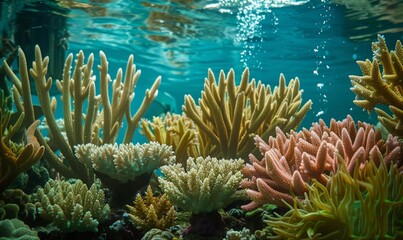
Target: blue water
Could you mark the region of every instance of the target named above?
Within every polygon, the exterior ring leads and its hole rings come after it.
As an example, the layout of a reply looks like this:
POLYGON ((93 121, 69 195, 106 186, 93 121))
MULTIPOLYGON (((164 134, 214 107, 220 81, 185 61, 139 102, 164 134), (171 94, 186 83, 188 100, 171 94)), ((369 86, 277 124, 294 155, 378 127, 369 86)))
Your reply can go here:
POLYGON ((214 70, 217 76, 220 69, 227 71, 231 68, 235 69, 238 80, 245 67, 249 67, 252 77, 274 87, 278 84, 279 75, 283 72, 288 82, 291 78, 300 77, 304 103, 310 98, 314 103, 302 126, 308 127, 320 118, 328 122, 332 118, 339 120, 344 119, 349 113, 354 119, 376 123, 376 115, 370 115, 352 103, 355 96, 350 90, 351 85, 348 74, 361 74, 355 60, 372 59, 371 42, 377 41, 377 34, 383 34, 391 50, 398 39, 403 40, 403 1, 358 1, 317 1, 264 1, 260 0, 220 1, 137 1, 117 0, 89 1, 25 1, 29 4, 15 6, 12 0, 3 2, 2 14, 7 5, 14 5, 15 11, 13 16, 2 17, 2 26, 8 25, 7 21, 15 22, 19 15, 35 15, 43 11, 63 17, 65 22, 58 31, 65 31, 66 53, 77 53, 81 48, 87 55, 93 51, 97 62, 99 59, 98 50, 104 51, 108 58, 112 78, 119 67, 125 68, 128 56, 134 53, 136 66, 143 72, 136 88, 135 104, 140 102, 146 88, 150 87, 156 77, 162 75, 162 83, 159 89, 160 101, 169 102, 174 110, 180 112, 185 94, 191 94, 195 99, 199 99, 208 67, 214 70), (174 100, 161 97, 167 94, 173 96, 174 100), (45 6, 52 6, 50 10, 45 6))

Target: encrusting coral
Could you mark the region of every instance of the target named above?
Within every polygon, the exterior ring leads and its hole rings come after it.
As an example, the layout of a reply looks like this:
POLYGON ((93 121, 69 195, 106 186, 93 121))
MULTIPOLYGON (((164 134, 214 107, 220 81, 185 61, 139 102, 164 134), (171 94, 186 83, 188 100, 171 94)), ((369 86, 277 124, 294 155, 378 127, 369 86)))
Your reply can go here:
MULTIPOLYGON (((108 89, 111 79, 108 73, 108 62, 104 53, 100 51, 100 63, 98 67, 100 74, 100 95, 96 95, 96 80, 92 70, 94 60, 93 53, 89 57, 85 64, 83 50, 77 54, 73 74, 69 71, 72 66, 73 54, 69 55, 65 62, 62 80, 56 82, 57 86, 61 93, 61 99, 63 103, 64 121, 66 131, 67 141, 63 136, 55 119, 54 112, 56 108, 56 98, 50 98, 49 91, 52 85, 52 78, 47 76, 47 70, 50 61, 48 57, 43 58, 39 46, 35 46, 35 60, 29 72, 35 84, 41 106, 51 133, 52 139, 56 144, 63 156, 63 161, 55 154, 56 149, 51 149, 41 134, 37 134, 39 142, 46 147, 45 156, 53 168, 66 177, 73 177, 81 179, 85 182, 91 184, 94 178, 85 166, 76 159, 73 147, 78 144, 94 143, 99 144, 114 143, 122 126, 123 118, 126 117, 127 125, 124 140, 125 144, 130 142, 141 118, 155 97, 161 80, 159 76, 154 82, 151 88, 147 90, 141 104, 136 113, 132 116, 130 112, 130 104, 134 97, 134 89, 140 75, 140 71, 135 69, 132 54, 128 60, 123 83, 123 71, 119 69, 112 83, 112 94, 108 89), (86 113, 82 112, 86 103, 86 113), (71 104, 74 104, 73 111, 71 104)), ((16 76, 6 62, 4 64, 5 70, 14 85, 13 94, 17 109, 26 113, 25 125, 29 126, 34 120, 32 101, 30 93, 30 80, 25 56, 23 51, 19 48, 19 67, 20 79, 16 76)))
POLYGON ((373 125, 361 122, 357 123, 349 116, 342 121, 332 120, 329 128, 321 119, 319 123, 314 123, 310 129, 304 129, 298 132, 291 131, 287 136, 281 129, 276 128, 276 137, 270 137, 267 143, 259 137, 255 137, 256 143, 263 156, 262 160, 251 154, 250 158, 251 164, 247 164, 243 170, 244 175, 248 178, 242 181, 241 186, 247 189, 247 193, 253 202, 241 207, 245 210, 252 210, 267 203, 271 203, 280 206, 285 206, 285 201, 290 205, 293 201, 293 195, 303 197, 313 179, 325 185, 331 173, 338 169, 337 154, 341 154, 345 160, 344 163, 351 175, 356 165, 363 167, 371 157, 379 167, 381 159, 389 166, 396 163, 400 169, 402 165, 400 143, 397 137, 390 135, 386 141, 382 139, 380 131, 375 130, 373 125))
POLYGON ((0 240, 37 240, 41 239, 38 236, 36 231, 30 229, 30 227, 25 224, 25 223, 18 219, 14 218, 15 219, 8 219, 0 221, 0 240))
MULTIPOLYGON (((328 183, 324 185, 315 180, 309 189, 304 200, 294 198, 294 206, 288 205, 291 209, 283 216, 271 217, 266 221, 277 235, 274 239, 403 239, 403 225, 401 221, 403 211, 403 176, 395 164, 388 167, 382 159, 379 168, 372 159, 366 166, 364 170, 356 166, 353 175, 349 173, 345 164, 339 164, 340 168, 330 179, 328 183)), ((344 159, 339 155, 339 162, 344 159)))
POLYGON ((302 105, 302 90, 299 89, 299 78, 291 79, 287 87, 284 76, 281 74, 279 80, 279 85, 272 91, 270 86, 266 86, 259 81, 256 83, 255 79, 249 80, 249 69, 245 68, 239 85, 236 85, 234 72, 231 68, 227 76, 221 71, 217 82, 211 69, 208 72, 208 78, 205 79, 204 88, 202 95, 198 102, 198 106, 190 95, 185 95, 185 102, 183 106, 183 111, 197 126, 198 137, 200 152, 203 157, 210 156, 224 158, 242 158, 246 159, 249 153, 255 149, 253 138, 255 134, 260 135, 263 139, 267 138, 275 133, 275 125, 286 131, 297 128, 311 106, 311 100, 302 105))
POLYGON ((148 186, 145 196, 143 197, 138 193, 132 205, 127 205, 129 212, 129 216, 135 226, 141 229, 146 231, 150 230, 154 228, 164 230, 173 225, 175 220, 176 212, 172 204, 168 199, 166 194, 161 194, 163 195, 157 197, 153 196, 153 192, 150 186, 148 186))
POLYGON ((66 181, 54 180, 50 179, 45 185, 44 188, 39 188, 37 192, 37 202, 35 203, 39 214, 43 219, 48 221, 62 231, 67 232, 80 231, 78 232, 91 231, 96 232, 99 223, 103 222, 108 217, 110 210, 109 205, 105 203, 105 198, 103 190, 99 188, 94 184, 89 188, 80 180, 78 180, 73 184, 66 181))
POLYGON ((98 146, 93 144, 75 145, 75 155, 81 162, 93 169, 96 175, 104 185, 108 187, 113 192, 111 203, 113 207, 124 204, 131 201, 133 195, 140 189, 148 184, 152 175, 157 168, 167 164, 173 164, 175 161, 175 156, 171 146, 164 144, 160 144, 156 142, 140 144, 127 143, 129 144, 105 144, 98 146))
POLYGON ((372 43, 372 50, 375 58, 371 61, 367 59, 366 61, 357 61, 363 76, 349 75, 353 86, 351 90, 357 95, 357 99, 353 103, 369 111, 375 110, 378 115, 378 119, 386 128, 389 132, 401 138, 403 137, 403 51, 402 43, 398 40, 396 43, 394 51, 389 51, 383 36, 378 35, 378 42, 372 43), (390 115, 380 108, 375 108, 376 105, 384 105, 388 106, 393 115, 390 115), (380 64, 384 70, 381 72, 380 64))
POLYGON ((38 120, 33 122, 26 131, 26 144, 17 151, 12 146, 13 144, 10 139, 21 126, 24 118, 24 114, 21 115, 14 126, 9 126, 11 112, 7 111, 3 116, 3 110, 0 108, 0 117, 1 123, 0 128, 0 193, 4 191, 20 173, 27 170, 44 155, 44 147, 39 144, 34 134, 39 122, 38 120))

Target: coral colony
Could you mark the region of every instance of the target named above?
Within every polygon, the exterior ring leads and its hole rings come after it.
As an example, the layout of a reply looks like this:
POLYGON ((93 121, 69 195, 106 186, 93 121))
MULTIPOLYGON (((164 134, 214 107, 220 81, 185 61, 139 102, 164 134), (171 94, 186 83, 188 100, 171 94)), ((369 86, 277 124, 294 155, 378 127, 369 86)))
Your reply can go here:
POLYGON ((19 75, 15 74, 5 61, 2 65, 13 85, 12 96, 6 97, 1 93, 0 173, 0 238, 47 239, 78 237, 90 239, 403 239, 403 165, 401 147, 403 132, 403 49, 400 41, 396 42, 395 50, 389 52, 384 38, 378 35, 378 41, 372 44, 374 60, 357 61, 363 76, 350 76, 353 91, 357 97, 353 102, 369 112, 375 109, 380 125, 376 126, 363 122, 355 122, 351 116, 326 123, 321 120, 308 128, 297 129, 311 107, 311 100, 303 101, 298 77, 287 82, 282 73, 275 88, 250 78, 247 67, 237 82, 234 71, 220 72, 217 78, 209 68, 200 99, 196 102, 189 94, 185 96, 181 114, 171 113, 151 119, 142 118, 156 96, 161 77, 157 78, 146 92, 140 106, 134 114, 129 110, 140 74, 133 63, 133 56, 129 57, 125 71, 119 68, 112 82, 105 54, 101 51, 97 78, 94 69, 94 54, 86 57, 81 50, 74 58, 71 53, 64 62, 63 79, 54 81, 47 73, 49 57, 43 58, 39 46, 35 46, 35 60, 29 69, 23 51, 19 49, 19 75), (29 81, 34 81, 44 118, 37 120, 35 116, 29 81), (147 144, 132 143, 136 128, 147 138, 147 144), (60 100, 50 96, 50 89, 55 83, 61 94, 60 100), (62 108, 63 120, 55 119, 56 107, 62 108), (386 105, 390 109, 381 109, 379 105, 386 105), (117 142, 118 136, 123 136, 123 141, 117 142))

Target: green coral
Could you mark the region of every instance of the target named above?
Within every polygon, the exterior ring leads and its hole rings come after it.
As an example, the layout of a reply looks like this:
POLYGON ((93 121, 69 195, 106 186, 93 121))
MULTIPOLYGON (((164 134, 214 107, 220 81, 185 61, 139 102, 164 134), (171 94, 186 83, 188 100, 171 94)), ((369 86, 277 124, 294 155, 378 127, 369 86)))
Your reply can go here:
POLYGON ((96 232, 99 223, 104 221, 108 217, 110 210, 109 205, 104 203, 105 199, 104 192, 94 184, 89 189, 81 180, 77 180, 74 184, 64 181, 50 179, 45 185, 44 188, 39 188, 37 192, 38 201, 36 204, 40 216, 44 219, 50 222, 64 232, 70 232, 77 231, 81 232, 88 231, 92 231, 96 232))
POLYGON ((181 164, 169 165, 161 167, 164 177, 159 178, 161 187, 168 196, 169 200, 175 205, 186 211, 191 211, 196 214, 216 211, 224 207, 236 199, 240 182, 243 178, 241 170, 245 162, 241 159, 220 159, 208 157, 199 157, 197 158, 188 158, 186 168, 183 168, 181 164))
POLYGON ((29 226, 25 225, 21 220, 15 218, 13 219, 8 219, 0 221, 0 240, 39 240, 39 237, 38 237, 36 232, 30 229, 29 226))
POLYGON ((372 160, 362 170, 357 166, 352 177, 342 163, 340 170, 331 178, 326 186, 316 181, 309 187, 309 191, 303 201, 295 198, 294 205, 284 216, 270 217, 267 223, 273 227, 273 231, 277 234, 273 239, 397 239, 403 239, 403 226, 401 221, 403 206, 403 176, 395 164, 388 168, 383 160, 379 169, 372 160))

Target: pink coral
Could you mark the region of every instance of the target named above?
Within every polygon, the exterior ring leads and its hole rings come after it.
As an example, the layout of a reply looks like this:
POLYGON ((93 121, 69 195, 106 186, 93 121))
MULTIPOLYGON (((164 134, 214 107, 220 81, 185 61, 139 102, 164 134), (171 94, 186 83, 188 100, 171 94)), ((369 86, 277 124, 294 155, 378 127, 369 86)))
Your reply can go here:
POLYGON ((323 184, 327 183, 331 172, 335 172, 338 168, 337 153, 343 157, 351 174, 357 164, 361 164, 356 167, 363 167, 372 156, 378 166, 382 160, 388 164, 394 162, 402 166, 399 138, 389 135, 386 141, 382 139, 380 131, 376 130, 373 125, 361 122, 355 123, 350 115, 342 121, 332 119, 329 128, 321 119, 318 123, 314 123, 310 129, 303 129, 298 132, 292 131, 286 135, 280 128, 276 128, 276 137, 270 137, 267 143, 257 135, 254 142, 264 157, 260 160, 252 154, 248 155, 251 162, 244 167, 243 173, 247 178, 241 182, 241 186, 247 189, 247 193, 253 201, 242 208, 249 211, 266 203, 271 203, 280 206, 293 203, 293 195, 302 196, 307 192, 307 184, 310 184, 312 179, 316 179, 323 184))

